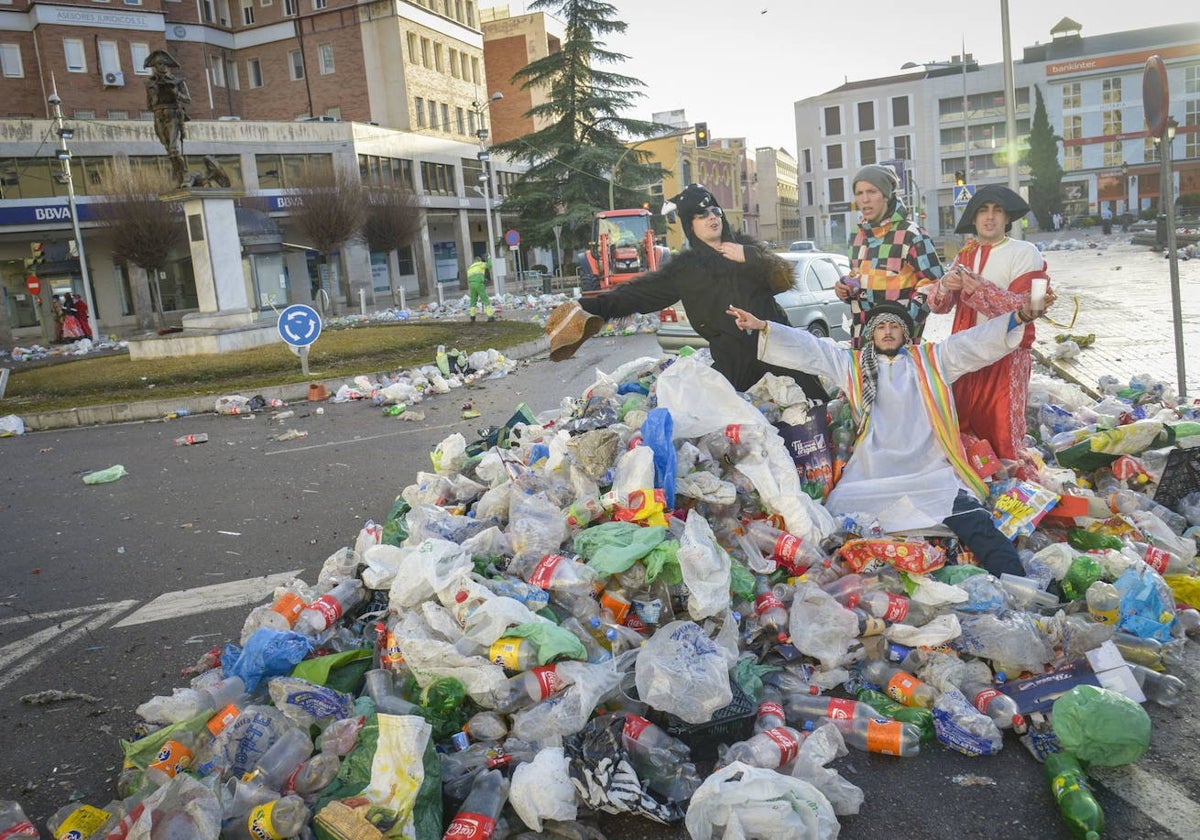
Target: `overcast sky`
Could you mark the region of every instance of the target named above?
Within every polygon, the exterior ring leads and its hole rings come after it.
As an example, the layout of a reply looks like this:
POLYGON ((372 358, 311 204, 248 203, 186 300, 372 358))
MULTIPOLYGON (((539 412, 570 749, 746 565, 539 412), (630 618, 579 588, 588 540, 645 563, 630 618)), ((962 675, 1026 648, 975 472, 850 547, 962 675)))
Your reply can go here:
MULTIPOLYGON (((910 0, 899 2, 842 4, 825 0, 610 0, 628 26, 625 34, 612 37, 608 47, 630 57, 618 70, 643 81, 646 96, 630 117, 649 119, 652 112, 684 109, 688 122, 707 121, 712 137, 747 137, 750 146, 781 146, 795 154, 794 102, 829 90, 847 81, 893 76, 904 62, 946 61, 960 52, 964 37, 967 52, 984 64, 1002 61, 1001 0, 910 0)), ((1024 47, 1050 40, 1050 29, 1066 16, 1080 23, 1084 36, 1200 20, 1199 6, 1185 0, 1008 0, 1012 54, 1019 61, 1024 47)), ((512 14, 525 12, 525 0, 507 2, 512 14)), ((481 7, 507 4, 480 0, 481 7)))

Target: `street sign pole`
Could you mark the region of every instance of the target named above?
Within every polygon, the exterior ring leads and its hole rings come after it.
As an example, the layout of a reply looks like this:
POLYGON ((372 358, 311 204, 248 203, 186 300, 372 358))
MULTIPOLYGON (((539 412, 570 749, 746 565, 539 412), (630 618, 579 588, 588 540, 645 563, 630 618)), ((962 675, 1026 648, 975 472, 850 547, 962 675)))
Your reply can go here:
POLYGON ((302 373, 306 376, 310 375, 308 363, 309 350, 312 343, 319 337, 321 330, 321 320, 316 310, 309 306, 301 304, 293 304, 281 312, 277 324, 277 329, 281 337, 300 358, 302 373))

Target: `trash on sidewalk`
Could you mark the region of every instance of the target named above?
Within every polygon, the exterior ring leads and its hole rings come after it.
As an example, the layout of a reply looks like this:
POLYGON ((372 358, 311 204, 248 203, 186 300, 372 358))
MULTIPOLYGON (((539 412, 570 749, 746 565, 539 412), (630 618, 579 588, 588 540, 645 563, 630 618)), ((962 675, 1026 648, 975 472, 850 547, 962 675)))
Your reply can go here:
MULTIPOLYGON (((987 574, 947 533, 890 535, 867 517, 834 517, 820 504, 820 480, 801 473, 774 421, 802 423, 790 392, 769 381, 743 398, 694 356, 678 360, 640 359, 600 375, 585 394, 539 414, 520 404, 507 425, 447 436, 385 514, 325 560, 313 585, 297 578, 264 595, 235 642, 197 664, 191 682, 138 707, 145 724, 122 745, 127 760, 111 803, 66 805, 50 822, 98 839, 156 806, 155 825, 185 815, 196 836, 257 836, 272 809, 291 835, 310 828, 320 837, 436 837, 547 828, 604 813, 627 813, 686 827, 694 839, 734 826, 751 836, 834 838, 840 816, 859 812, 864 795, 837 771, 850 749, 903 761, 946 748, 985 759, 1016 741, 1030 749, 1073 832, 1103 831, 1103 815, 1087 788, 1087 766, 1138 759, 1153 735, 1142 702, 1177 703, 1182 693, 1169 672, 1200 625, 1196 562, 1200 496, 1178 456, 1200 441, 1200 418, 1158 382, 1104 383, 1115 391, 1097 402, 1075 387, 1035 375, 1031 387, 1029 431, 1041 459, 1036 477, 1010 475, 1006 462, 989 475, 996 518, 1018 548, 1025 576, 987 574)), ((406 406, 505 362, 487 353, 478 366, 449 349, 444 359, 384 382, 360 377, 330 398, 406 406)), ((843 440, 849 415, 836 400, 826 407, 826 440, 843 440)), ((987 776, 956 775, 956 785, 995 785, 987 776)))
POLYGON ((122 465, 114 465, 114 466, 100 470, 89 472, 83 476, 83 483, 89 485, 95 485, 114 482, 124 477, 128 474, 126 468, 122 465))

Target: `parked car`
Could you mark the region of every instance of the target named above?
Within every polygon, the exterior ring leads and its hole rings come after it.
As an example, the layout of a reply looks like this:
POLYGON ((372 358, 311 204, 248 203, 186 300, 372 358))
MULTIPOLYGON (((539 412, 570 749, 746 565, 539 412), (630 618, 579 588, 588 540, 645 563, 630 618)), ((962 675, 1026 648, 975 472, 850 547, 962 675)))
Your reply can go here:
POLYGON ((788 250, 792 252, 813 252, 817 251, 814 241, 804 240, 790 242, 788 250))
MULTIPOLYGON (((777 255, 794 266, 793 287, 775 295, 790 324, 805 329, 820 337, 828 336, 840 341, 848 341, 850 337, 848 329, 850 306, 836 297, 834 286, 840 277, 849 272, 849 260, 845 255, 817 252, 802 252, 788 251, 777 255)), ((677 353, 684 346, 698 348, 707 346, 707 342, 692 329, 686 311, 680 302, 660 312, 660 322, 657 332, 658 341, 663 351, 670 354, 677 353)))

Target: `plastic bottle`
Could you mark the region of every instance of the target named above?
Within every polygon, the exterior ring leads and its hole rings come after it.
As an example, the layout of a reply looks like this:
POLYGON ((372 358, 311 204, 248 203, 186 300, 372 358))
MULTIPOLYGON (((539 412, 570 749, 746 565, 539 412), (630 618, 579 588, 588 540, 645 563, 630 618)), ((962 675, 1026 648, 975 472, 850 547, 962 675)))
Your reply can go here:
POLYGON ((394 672, 386 668, 369 669, 364 676, 366 693, 375 704, 377 711, 384 714, 399 715, 411 715, 418 714, 419 710, 418 706, 406 700, 395 691, 394 682, 394 672))
POLYGON ((598 613, 599 606, 595 596, 600 586, 594 571, 574 555, 549 554, 544 556, 522 576, 529 584, 549 592, 552 600, 575 616, 585 618, 598 613))
POLYGON ((862 751, 896 756, 911 757, 919 754, 920 749, 921 729, 916 725, 899 721, 874 718, 853 718, 832 720, 841 732, 846 744, 862 751))
POLYGON ((630 713, 625 715, 622 730, 622 741, 640 778, 653 790, 663 795, 671 802, 682 802, 690 798, 702 781, 690 759, 690 751, 687 745, 640 715, 630 713))
POLYGON ((39 838, 40 834, 36 827, 28 820, 20 804, 14 801, 0 801, 0 840, 14 840, 18 838, 39 838))
POLYGON ((55 840, 64 840, 69 837, 73 840, 88 840, 101 837, 100 830, 115 816, 110 811, 74 801, 65 805, 48 818, 46 828, 55 840))
POLYGON ((551 664, 530 669, 511 677, 508 681, 507 694, 497 706, 497 711, 508 714, 533 705, 546 699, 564 689, 567 684, 557 673, 556 665, 551 664))
POLYGON ((1105 828, 1104 814, 1093 795, 1085 773, 1072 755, 1064 751, 1047 754, 1044 764, 1044 774, 1056 800, 1061 817, 1072 835, 1083 840, 1099 840, 1105 828))
POLYGON ((1144 638, 1121 631, 1113 633, 1111 639, 1127 662, 1143 665, 1156 671, 1165 671, 1169 665, 1179 663, 1179 646, 1185 642, 1180 638, 1164 644, 1152 638, 1144 638))
POLYGON ((876 717, 885 717, 902 722, 913 724, 919 728, 922 742, 931 741, 935 736, 935 731, 932 712, 926 708, 904 706, 886 695, 873 689, 863 688, 855 694, 859 702, 868 705, 879 713, 876 717))
POLYGON ((769 633, 778 635, 786 633, 789 625, 789 613, 775 594, 767 578, 759 576, 756 580, 754 611, 760 626, 769 633))
POLYGON ((759 733, 746 740, 732 744, 722 758, 722 763, 726 765, 736 761, 740 761, 751 766, 768 769, 777 769, 792 763, 798 755, 799 747, 807 735, 793 728, 788 726, 780 726, 759 733))
POLYGON ((330 626, 336 623, 346 612, 364 602, 366 598, 366 592, 361 582, 356 579, 348 579, 339 583, 329 592, 319 597, 305 608, 298 617, 293 627, 295 631, 310 637, 314 637, 322 633, 330 626))
POLYGON ((510 671, 525 671, 540 665, 536 644, 530 639, 515 637, 503 637, 498 639, 489 647, 488 657, 494 664, 499 665, 510 671))
MULTIPOLYGON (((611 650, 607 649, 598 643, 595 638, 579 620, 573 616, 569 616, 560 622, 561 627, 568 630, 582 642, 587 654, 587 661, 593 664, 610 661, 613 657, 611 650)), ((532 665, 538 665, 535 661, 532 665)))
POLYGON ((1110 493, 1108 497, 1108 503, 1111 510, 1115 513, 1131 514, 1137 510, 1147 511, 1153 514, 1163 521, 1175 534, 1182 534, 1188 525, 1187 519, 1183 516, 1155 501, 1150 496, 1128 489, 1120 489, 1110 493))
POLYGON ((1148 565, 1160 575, 1191 575, 1195 570, 1194 565, 1168 549, 1162 547, 1139 542, 1131 542, 1122 552, 1134 555, 1148 565))
POLYGON ((823 718, 836 719, 869 718, 878 716, 870 707, 855 700, 832 697, 795 694, 785 698, 784 705, 788 719, 797 722, 812 721, 817 722, 823 718))
POLYGON ((805 544, 799 537, 774 527, 764 520, 750 520, 744 527, 745 533, 755 547, 793 575, 799 575, 820 562, 825 558, 805 544))
POLYGON ((206 433, 195 433, 174 438, 173 442, 175 446, 193 445, 208 442, 210 436, 206 433))
POLYGON ((864 679, 882 688, 885 693, 905 705, 932 708, 937 696, 936 690, 903 669, 894 667, 883 661, 868 659, 861 664, 861 673, 864 679))
POLYGON ((1070 546, 1080 551, 1088 551, 1106 549, 1120 550, 1124 544, 1119 537, 1087 530, 1082 528, 1072 528, 1067 530, 1067 541, 1070 546))
POLYGON ((1119 614, 1121 599, 1120 593, 1114 585, 1105 581, 1099 580, 1091 584, 1086 591, 1086 601, 1089 613, 1095 621, 1105 624, 1115 626, 1119 618, 1119 614))
POLYGON ((852 597, 848 606, 861 608, 877 618, 889 623, 902 623, 915 626, 922 626, 935 618, 938 613, 937 609, 912 601, 907 597, 880 590, 866 591, 856 598, 852 597))
POLYGON ((1103 569, 1098 560, 1093 556, 1084 554, 1074 558, 1061 582, 1062 593, 1069 600, 1074 601, 1084 597, 1089 587, 1103 575, 1103 569))
POLYGON ((860 598, 865 592, 882 587, 882 583, 877 576, 866 576, 856 573, 849 573, 821 585, 822 589, 833 597, 844 606, 848 606, 851 602, 860 598))
POLYGON ((291 775, 313 752, 313 743, 306 733, 295 726, 286 730, 259 759, 254 768, 244 779, 257 781, 278 792, 291 775))
POLYGON ((999 729, 1023 729, 1026 723, 1015 700, 997 689, 994 685, 966 680, 961 687, 962 693, 980 713, 987 715, 999 729))
POLYGON ((783 694, 777 686, 770 684, 764 684, 762 690, 755 723, 755 732, 759 732, 785 725, 787 721, 783 704, 783 694))
POLYGON ((298 767, 288 783, 286 793, 294 793, 303 797, 308 797, 319 792, 332 782, 339 772, 341 763, 339 757, 334 753, 319 752, 305 761, 298 767))
POLYGON ((245 816, 222 828, 221 836, 227 840, 278 840, 297 836, 309 820, 309 811, 302 798, 297 795, 289 795, 254 807, 245 816))
POLYGON ((466 799, 444 834, 443 840, 461 840, 466 837, 475 840, 490 840, 495 830, 496 821, 508 797, 509 782, 497 768, 483 772, 477 776, 466 799))
POLYGON ((1156 671, 1143 665, 1134 663, 1129 666, 1147 699, 1165 707, 1177 705, 1186 695, 1186 684, 1176 676, 1156 671))

